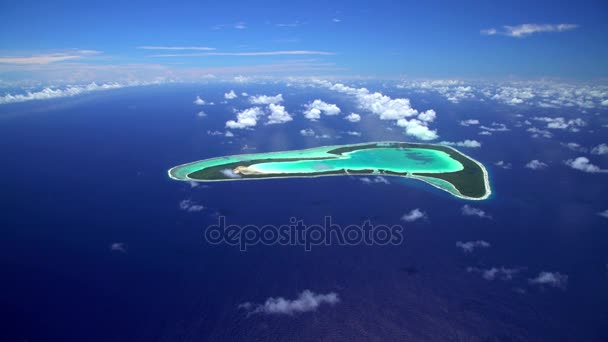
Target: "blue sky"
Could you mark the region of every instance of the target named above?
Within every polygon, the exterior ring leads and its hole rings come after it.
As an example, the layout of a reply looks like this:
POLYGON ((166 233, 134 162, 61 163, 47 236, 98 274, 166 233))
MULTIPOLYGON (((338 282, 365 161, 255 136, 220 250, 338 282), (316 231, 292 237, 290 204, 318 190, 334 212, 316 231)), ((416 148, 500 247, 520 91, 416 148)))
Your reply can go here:
POLYGON ((331 3, 308 1, 289 1, 145 2, 106 1, 102 2, 20 1, 0 4, 0 79, 7 81, 20 79, 70 81, 117 77, 141 78, 162 77, 179 79, 191 75, 270 75, 292 76, 307 75, 340 75, 385 78, 408 77, 431 78, 457 77, 462 78, 538 78, 599 79, 608 76, 608 46, 605 41, 608 30, 608 4, 600 1, 576 1, 561 3, 550 1, 492 2, 484 1, 454 2, 423 1, 336 1, 331 3))

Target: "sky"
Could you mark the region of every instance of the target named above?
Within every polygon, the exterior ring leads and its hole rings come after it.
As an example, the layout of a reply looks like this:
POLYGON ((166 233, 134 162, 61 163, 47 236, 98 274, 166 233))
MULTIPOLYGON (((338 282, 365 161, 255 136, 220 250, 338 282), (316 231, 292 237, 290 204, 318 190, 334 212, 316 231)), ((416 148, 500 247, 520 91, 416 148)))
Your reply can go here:
POLYGON ((604 43, 608 28, 608 4, 601 1, 512 1, 508 2, 486 1, 334 1, 330 3, 310 1, 220 1, 165 2, 117 1, 92 2, 74 1, 35 1, 3 2, 0 7, 0 81, 8 84, 45 82, 68 83, 98 81, 149 81, 157 79, 193 80, 211 77, 333 75, 376 78, 446 78, 519 79, 562 78, 580 80, 596 80, 608 77, 608 45, 604 43))

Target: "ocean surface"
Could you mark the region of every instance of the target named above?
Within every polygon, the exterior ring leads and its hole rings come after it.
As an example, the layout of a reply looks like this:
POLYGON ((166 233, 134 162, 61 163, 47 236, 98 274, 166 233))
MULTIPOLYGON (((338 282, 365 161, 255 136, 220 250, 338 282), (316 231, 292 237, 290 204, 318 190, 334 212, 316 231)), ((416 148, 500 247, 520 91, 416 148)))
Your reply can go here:
MULTIPOLYGON (((596 214, 607 209, 608 175, 584 173, 567 167, 562 161, 579 156, 559 143, 574 141, 589 147, 607 141, 606 115, 584 114, 590 125, 582 133, 556 132, 552 139, 535 138, 514 124, 524 116, 557 115, 534 108, 520 110, 490 102, 451 104, 441 98, 371 85, 394 97, 409 96, 415 109, 435 109, 440 140, 458 141, 473 138, 483 141, 480 149, 459 148, 489 169, 493 195, 488 201, 464 201, 416 180, 389 178, 390 185, 380 182, 367 183, 353 176, 215 183, 192 188, 189 183, 170 180, 166 171, 176 165, 218 156, 298 149, 325 145, 387 140, 413 141, 398 130, 362 111, 347 96, 318 89, 253 84, 221 85, 173 85, 118 89, 73 97, 0 106, 0 205, 0 262, 3 274, 0 288, 1 341, 295 341, 373 340, 508 341, 607 341, 608 333, 608 220, 596 214), (404 225, 404 242, 397 246, 316 246, 308 252, 301 246, 250 246, 245 253, 227 244, 212 245, 204 240, 204 229, 223 215, 230 224, 282 225, 294 217, 310 224, 321 224, 327 214, 339 225, 359 224, 368 219, 377 224, 404 225), (223 94, 231 89, 252 94, 284 94, 286 109, 294 115, 294 121, 280 125, 259 125, 253 130, 233 130, 233 139, 208 133, 224 130, 224 122, 234 118, 233 108, 241 110, 249 106, 242 97, 223 105, 223 94), (341 301, 333 305, 321 305, 314 311, 289 315, 251 314, 238 305, 248 302, 261 303, 272 296, 293 299, 306 289, 319 293, 336 293, 341 301), (359 112, 365 118, 356 125, 340 117, 325 117, 314 124, 302 117, 302 105, 317 98, 340 105, 344 113, 359 112), (475 128, 459 126, 458 121, 470 118, 505 123, 512 130, 479 137, 475 128), (569 276, 564 288, 530 283, 542 270, 569 276), (472 269, 517 268, 512 278, 487 280, 472 269), (455 242, 485 240, 492 246, 464 254, 455 242), (406 223, 400 218, 415 207, 427 213, 429 218, 406 223), (465 204, 484 210, 492 219, 461 215, 465 204), (309 127, 333 137, 329 139, 300 136, 300 130, 309 127), (533 158, 546 162, 550 167, 535 171, 522 167, 533 158), (202 205, 205 209, 189 211, 179 205, 185 200, 202 205), (198 94, 215 105, 197 106, 192 103, 198 94), (513 164, 511 170, 494 166, 499 159, 513 164), (343 133, 352 130, 362 131, 360 138, 343 133)), ((608 167, 608 156, 594 156, 594 162, 608 167)))

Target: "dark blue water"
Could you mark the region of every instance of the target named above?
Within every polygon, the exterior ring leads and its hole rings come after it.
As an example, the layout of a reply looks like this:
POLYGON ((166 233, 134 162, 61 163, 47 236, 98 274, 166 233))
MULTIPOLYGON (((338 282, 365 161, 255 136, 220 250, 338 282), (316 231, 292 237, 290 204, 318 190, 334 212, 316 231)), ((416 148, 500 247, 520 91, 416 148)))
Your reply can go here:
MULTIPOLYGON (((532 139, 521 129, 482 138, 483 148, 466 152, 488 165, 495 194, 489 201, 470 203, 413 180, 391 180, 392 184, 368 184, 346 177, 219 183, 197 188, 167 179, 166 170, 174 165, 215 156, 239 153, 245 144, 261 152, 358 141, 404 139, 399 131, 385 131, 386 123, 370 118, 353 127, 341 117, 328 117, 312 125, 301 117, 302 104, 318 97, 340 105, 345 113, 357 107, 343 95, 316 90, 265 86, 200 86, 139 87, 76 97, 0 107, 1 203, 0 261, 3 274, 0 286, 1 341, 140 341, 263 340, 545 340, 600 341, 608 339, 608 221, 595 213, 608 209, 605 198, 608 185, 606 174, 587 174, 567 168, 561 161, 578 155, 559 146, 559 141, 574 141, 591 146, 605 141, 606 129, 597 128, 594 133, 558 136, 550 140, 532 139), (368 219, 376 223, 405 225, 405 242, 399 246, 326 246, 307 252, 300 246, 253 246, 245 254, 233 246, 207 244, 202 231, 222 214, 233 224, 286 224, 292 216, 310 223, 319 223, 329 214, 337 224, 359 224, 368 219), (243 99, 221 105, 223 93, 232 88, 254 94, 284 93, 287 110, 296 116, 294 122, 237 133, 234 139, 208 135, 206 130, 223 130, 223 122, 234 117, 230 107, 247 108, 243 99), (244 302, 260 303, 270 297, 294 298, 306 288, 318 293, 337 292, 340 303, 293 316, 251 315, 236 307, 244 302), (486 281, 478 274, 465 272, 468 266, 483 268, 506 266, 523 269, 512 281, 486 281), (542 270, 569 275, 567 288, 538 287, 527 283, 542 270), (299 130, 306 127, 335 134, 357 128, 365 135, 325 141, 299 136, 299 130), (456 241, 482 240, 490 242, 492 247, 466 256, 454 246, 456 241), (493 220, 461 216, 460 208, 467 203, 489 212, 493 220), (404 224, 399 217, 417 207, 428 213, 428 220, 404 224), (186 198, 206 206, 204 211, 191 213, 179 209, 179 202, 186 198), (549 169, 535 172, 521 167, 533 158, 550 163, 549 169), (191 104, 197 94, 217 105, 199 108, 191 104), (511 171, 492 166, 498 159, 513 163, 511 171), (109 250, 114 242, 124 243, 126 253, 109 250), (201 119, 195 115, 202 108, 209 115, 201 119)), ((453 106, 431 96, 411 99, 415 107, 437 109, 439 133, 448 141, 476 137, 477 131, 454 123, 469 118, 514 124, 514 111, 485 104, 453 106)), ((594 162, 608 166, 608 158, 595 156, 594 162)), ((590 117, 591 124, 599 126, 598 117, 590 117)))

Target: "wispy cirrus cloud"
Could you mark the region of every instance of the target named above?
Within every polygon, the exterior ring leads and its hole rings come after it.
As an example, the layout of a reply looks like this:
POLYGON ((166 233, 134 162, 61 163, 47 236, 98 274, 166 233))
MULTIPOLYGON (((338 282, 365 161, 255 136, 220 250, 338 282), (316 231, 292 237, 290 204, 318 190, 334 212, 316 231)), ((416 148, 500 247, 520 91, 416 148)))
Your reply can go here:
POLYGON ((514 25, 516 26, 505 25, 500 29, 492 28, 480 30, 481 34, 486 35, 502 35, 512 37, 520 38, 529 36, 533 34, 547 32, 561 32, 573 30, 579 27, 579 25, 573 24, 561 23, 563 24, 537 24, 527 23, 529 24, 514 25))
POLYGON ((22 65, 33 64, 47 64, 64 61, 79 59, 89 56, 96 55, 101 53, 100 51, 92 50, 75 50, 61 53, 41 54, 25 56, 0 56, 0 63, 5 64, 18 64, 22 65))
POLYGON ((279 23, 273 24, 277 27, 281 27, 292 28, 297 27, 302 25, 303 23, 299 21, 295 21, 293 22, 279 23))
POLYGON ((214 52, 196 53, 174 54, 162 54, 152 55, 148 57, 195 57, 218 56, 269 56, 292 55, 334 55, 334 52, 323 51, 305 50, 283 50, 279 51, 265 51, 243 52, 214 52))
POLYGON ((195 51, 212 51, 217 49, 215 48, 203 46, 139 46, 136 48, 146 50, 156 50, 177 51, 186 51, 190 50, 195 51))

